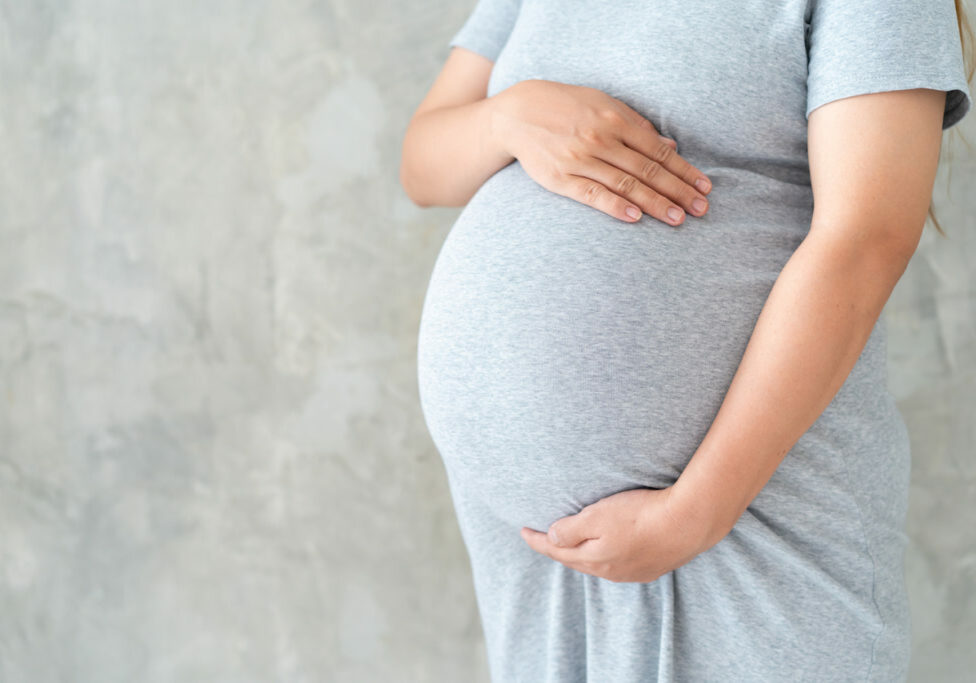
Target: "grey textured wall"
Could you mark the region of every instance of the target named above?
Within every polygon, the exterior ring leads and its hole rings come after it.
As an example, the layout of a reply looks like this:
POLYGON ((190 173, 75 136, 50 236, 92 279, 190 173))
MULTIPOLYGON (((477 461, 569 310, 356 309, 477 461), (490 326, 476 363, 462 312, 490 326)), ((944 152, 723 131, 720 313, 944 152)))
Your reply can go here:
MULTIPOLYGON (((457 209, 419 209, 406 198, 398 182, 400 145, 407 121, 446 56, 446 41, 467 15, 473 2, 28 0, 0 0, 0 680, 11 683, 159 681, 488 681, 468 564, 440 461, 422 421, 415 385, 415 338, 427 277, 457 209)), ((976 304, 974 198, 976 156, 959 146, 952 164, 952 193, 942 169, 936 199, 949 241, 930 229, 888 307, 892 386, 911 430, 915 457, 908 566, 915 619, 914 681, 959 681, 976 669, 976 526, 972 524, 976 486, 976 304)), ((976 141, 976 114, 963 126, 976 141)))

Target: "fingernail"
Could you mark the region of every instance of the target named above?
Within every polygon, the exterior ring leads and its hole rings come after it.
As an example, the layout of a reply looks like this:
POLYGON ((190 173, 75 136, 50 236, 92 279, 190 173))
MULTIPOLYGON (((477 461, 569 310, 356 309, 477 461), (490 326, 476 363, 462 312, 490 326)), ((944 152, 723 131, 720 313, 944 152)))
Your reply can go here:
POLYGON ((705 178, 700 178, 695 181, 695 185, 701 192, 705 193, 709 192, 710 184, 705 178))
POLYGON ((559 539, 557 534, 554 529, 550 529, 548 533, 549 538, 550 542, 555 545, 559 545, 559 539))
POLYGON ((676 222, 680 220, 682 216, 682 211, 675 207, 671 207, 667 209, 667 214, 670 219, 676 222))
POLYGON ((633 207, 626 207, 625 212, 630 218, 635 219, 639 219, 641 215, 641 211, 633 207))
POLYGON ((705 212, 707 205, 705 201, 699 198, 695 198, 692 203, 692 206, 696 212, 705 212))

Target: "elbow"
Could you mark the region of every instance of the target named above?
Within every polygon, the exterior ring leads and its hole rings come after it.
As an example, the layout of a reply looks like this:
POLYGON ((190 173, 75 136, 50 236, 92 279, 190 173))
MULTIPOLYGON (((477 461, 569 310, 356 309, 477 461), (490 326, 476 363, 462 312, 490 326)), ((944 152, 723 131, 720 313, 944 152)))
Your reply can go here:
POLYGON ((422 191, 423 182, 418 182, 417 178, 407 169, 405 164, 401 164, 399 180, 404 192, 413 204, 421 208, 439 207, 456 208, 465 206, 474 193, 459 197, 453 196, 442 196, 436 197, 422 191))
POLYGON ((429 203, 424 200, 417 192, 415 181, 410 162, 410 151, 411 147, 410 142, 411 129, 409 125, 401 143, 399 173, 398 175, 400 184, 405 194, 414 205, 423 208, 429 207, 429 203))
POLYGON ((405 161, 401 161, 399 176, 399 180, 400 184, 403 189, 405 194, 413 204, 421 208, 428 208, 433 205, 422 196, 418 193, 415 187, 410 173, 405 161))
POLYGON ((924 230, 926 222, 926 217, 911 222, 899 225, 897 229, 891 231, 887 238, 890 248, 900 254, 906 264, 912 257, 916 251, 921 240, 921 236, 924 230))
POLYGON ((912 257, 918 246, 925 223, 924 217, 908 219, 902 216, 878 214, 870 219, 862 214, 855 216, 834 216, 827 218, 820 214, 815 214, 811 227, 810 234, 832 241, 849 249, 882 258, 903 268, 912 257))
POLYGON ((869 249, 891 264, 899 273, 903 272, 917 249, 925 223, 924 218, 916 220, 891 220, 885 226, 874 231, 867 240, 869 249))

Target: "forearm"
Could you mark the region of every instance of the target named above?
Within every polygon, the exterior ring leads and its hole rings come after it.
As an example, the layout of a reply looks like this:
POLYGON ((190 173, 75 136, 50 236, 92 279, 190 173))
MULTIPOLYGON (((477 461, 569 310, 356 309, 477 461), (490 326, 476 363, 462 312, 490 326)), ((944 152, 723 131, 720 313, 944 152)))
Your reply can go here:
POLYGON ((440 108, 418 114, 411 120, 403 141, 400 175, 401 183, 409 197, 420 206, 463 206, 490 176, 515 159, 501 147, 492 131, 493 113, 504 91, 494 96, 457 106, 440 108))
POLYGON ((904 244, 882 237, 855 240, 843 235, 811 232, 785 264, 768 297, 725 398, 707 434, 673 487, 674 510, 702 532, 706 549, 724 537, 770 478, 790 449, 830 403, 852 370, 885 304, 908 262, 911 253, 904 244))

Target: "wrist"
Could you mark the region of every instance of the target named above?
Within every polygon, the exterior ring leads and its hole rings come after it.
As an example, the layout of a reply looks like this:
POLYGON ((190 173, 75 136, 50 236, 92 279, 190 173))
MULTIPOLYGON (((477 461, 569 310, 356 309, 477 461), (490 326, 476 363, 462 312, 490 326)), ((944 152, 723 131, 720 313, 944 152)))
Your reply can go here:
POLYGON ((696 539, 701 552, 715 545, 726 536, 733 527, 737 517, 729 512, 725 500, 712 495, 691 476, 683 472, 671 487, 669 503, 673 516, 680 520, 691 536, 696 539))
POLYGON ((519 82, 495 94, 485 100, 487 108, 487 136, 491 148, 508 159, 509 163, 516 158, 509 145, 512 138, 508 131, 514 115, 513 110, 514 100, 518 95, 519 82))

